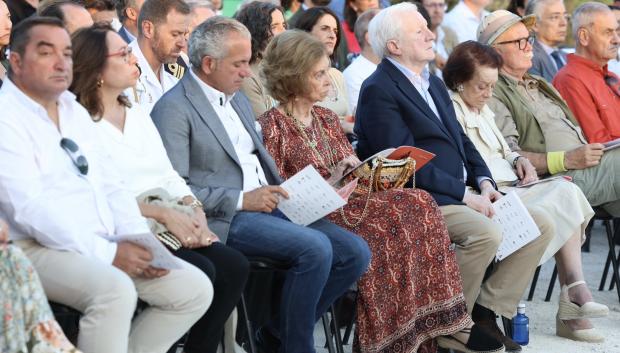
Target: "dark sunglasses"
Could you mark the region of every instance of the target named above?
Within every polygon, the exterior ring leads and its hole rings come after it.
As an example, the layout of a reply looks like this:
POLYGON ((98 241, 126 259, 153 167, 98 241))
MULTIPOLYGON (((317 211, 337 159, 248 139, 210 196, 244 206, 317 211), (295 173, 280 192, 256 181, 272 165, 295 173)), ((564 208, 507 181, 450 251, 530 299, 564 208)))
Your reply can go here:
POLYGON ((73 163, 82 175, 87 175, 88 171, 88 163, 86 158, 81 153, 78 145, 72 140, 68 138, 62 138, 60 141, 60 145, 63 150, 68 154, 71 159, 73 163))

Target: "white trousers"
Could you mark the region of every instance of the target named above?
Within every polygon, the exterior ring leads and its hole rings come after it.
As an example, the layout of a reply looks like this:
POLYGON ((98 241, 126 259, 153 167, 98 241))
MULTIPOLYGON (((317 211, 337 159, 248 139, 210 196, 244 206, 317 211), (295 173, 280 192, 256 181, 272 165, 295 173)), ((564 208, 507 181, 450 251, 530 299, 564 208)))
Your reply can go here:
POLYGON ((28 256, 37 271, 48 299, 69 306, 83 313, 79 325, 78 348, 85 353, 165 353, 206 311, 210 305, 213 297, 213 288, 211 282, 202 271, 184 261, 184 269, 170 271, 168 275, 155 279, 143 279, 131 278, 118 268, 73 252, 55 250, 44 247, 32 240, 24 240, 15 242, 28 256), (148 307, 132 320, 138 297, 148 303, 148 307))

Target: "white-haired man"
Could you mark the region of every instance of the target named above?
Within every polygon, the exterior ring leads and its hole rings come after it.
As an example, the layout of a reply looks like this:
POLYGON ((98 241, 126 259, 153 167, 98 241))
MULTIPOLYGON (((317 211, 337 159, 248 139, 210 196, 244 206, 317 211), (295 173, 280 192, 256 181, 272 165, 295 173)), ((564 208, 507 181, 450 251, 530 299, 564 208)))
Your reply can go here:
POLYGON ((569 54, 567 64, 556 76, 553 83, 565 100, 579 122, 588 141, 605 143, 620 137, 620 84, 618 75, 608 71, 607 62, 617 56, 620 39, 618 32, 619 25, 613 13, 606 4, 595 2, 588 2, 581 5, 574 11, 573 34, 576 45, 576 54, 569 54))
POLYGON ((502 229, 491 220, 493 213, 492 202, 501 198, 488 167, 472 143, 460 128, 449 94, 440 79, 428 73, 425 65, 435 57, 432 46, 434 35, 426 26, 426 22, 417 11, 415 5, 403 3, 383 10, 372 20, 369 28, 370 42, 375 52, 382 60, 375 71, 362 85, 354 129, 358 136, 358 155, 365 158, 385 149, 402 145, 416 146, 435 153, 436 157, 416 173, 416 187, 426 190, 433 196, 443 214, 451 239, 456 245, 457 256, 463 281, 463 290, 469 310, 476 324, 506 346, 507 351, 520 351, 521 347, 501 332, 495 321, 495 312, 505 317, 514 317, 517 305, 550 239, 549 235, 542 235, 504 260, 495 264, 489 277, 483 282, 485 272, 495 255, 502 238, 502 229))
POLYGON ((563 0, 530 0, 527 5, 525 11, 525 15, 536 15, 536 21, 532 28, 533 32, 537 35, 533 45, 533 53, 532 66, 529 71, 532 74, 544 77, 549 82, 551 82, 558 70, 562 68, 566 63, 566 53, 557 46, 564 42, 567 34, 570 17, 566 10, 563 0))

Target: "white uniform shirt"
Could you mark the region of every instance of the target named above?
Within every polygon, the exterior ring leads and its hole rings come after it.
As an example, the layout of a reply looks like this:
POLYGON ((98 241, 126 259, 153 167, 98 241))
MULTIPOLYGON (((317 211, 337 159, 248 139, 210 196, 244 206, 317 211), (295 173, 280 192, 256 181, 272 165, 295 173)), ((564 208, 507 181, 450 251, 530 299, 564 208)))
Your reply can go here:
POLYGON ((231 105, 232 96, 228 96, 214 88, 208 85, 203 81, 190 69, 190 73, 197 82, 222 123, 233 146, 238 159, 241 165, 243 176, 243 188, 237 203, 237 210, 241 209, 243 202, 243 193, 254 190, 264 185, 268 185, 263 169, 257 156, 254 152, 256 151, 256 147, 250 135, 246 129, 237 113, 231 105))
POLYGON ((129 44, 132 49, 141 70, 141 74, 137 83, 136 87, 131 87, 124 91, 132 103, 138 104, 149 114, 156 103, 165 93, 177 84, 179 80, 171 74, 165 71, 163 64, 160 70, 160 79, 158 79, 142 52, 136 39, 129 44))
POLYGON ((442 25, 452 29, 457 35, 458 42, 461 43, 470 40, 477 41, 477 30, 483 18, 487 16, 490 12, 483 10, 480 19, 465 5, 463 1, 460 1, 452 10, 445 15, 442 25))
POLYGON ((359 55, 344 71, 343 73, 348 95, 349 111, 355 113, 359 97, 360 88, 365 79, 369 77, 376 69, 377 65, 366 59, 363 55, 359 55))
POLYGON ((181 197, 193 195, 189 187, 186 183, 173 168, 159 134, 149 115, 143 111, 141 107, 136 105, 126 109, 126 116, 123 132, 103 118, 95 124, 101 140, 114 161, 129 190, 136 196, 155 188, 163 188, 173 197, 181 197))
POLYGON ((11 238, 17 240, 33 238, 42 245, 54 249, 72 251, 111 263, 116 253, 116 244, 111 240, 115 235, 150 232, 145 220, 141 215, 134 197, 125 188, 114 166, 98 137, 93 123, 87 111, 76 101, 74 95, 67 91, 58 98, 59 130, 54 124, 43 107, 20 90, 7 78, 0 90, 0 105, 4 109, 0 117, 0 218, 6 219, 12 226, 11 238), (88 160, 88 175, 82 175, 60 144, 62 137, 70 138, 79 146, 81 154, 88 160))

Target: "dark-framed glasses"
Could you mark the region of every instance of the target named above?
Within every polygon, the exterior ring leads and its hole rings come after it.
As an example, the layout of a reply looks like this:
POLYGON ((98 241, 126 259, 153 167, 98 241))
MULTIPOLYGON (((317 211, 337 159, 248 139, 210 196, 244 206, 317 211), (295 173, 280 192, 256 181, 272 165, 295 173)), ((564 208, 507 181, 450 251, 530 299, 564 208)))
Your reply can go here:
POLYGON ((122 58, 125 62, 126 63, 128 63, 133 50, 132 47, 128 47, 130 46, 126 47, 117 52, 108 54, 106 57, 111 57, 118 56, 122 58))
POLYGON ((69 156, 75 166, 79 171, 83 175, 87 175, 88 171, 88 162, 85 156, 81 152, 78 145, 72 140, 68 138, 62 138, 60 141, 60 146, 69 156))
POLYGON ((506 41, 495 43, 496 45, 509 44, 514 43, 518 43, 518 47, 520 50, 524 50, 529 42, 530 46, 531 45, 533 44, 535 37, 534 35, 529 35, 528 37, 515 39, 515 40, 506 41))

